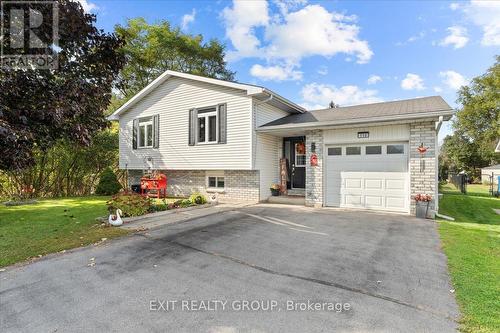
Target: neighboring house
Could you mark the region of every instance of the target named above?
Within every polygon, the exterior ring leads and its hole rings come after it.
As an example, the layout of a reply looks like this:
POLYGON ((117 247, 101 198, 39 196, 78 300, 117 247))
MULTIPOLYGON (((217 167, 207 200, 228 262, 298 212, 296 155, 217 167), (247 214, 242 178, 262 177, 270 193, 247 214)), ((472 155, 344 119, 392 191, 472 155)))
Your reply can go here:
MULTIPOLYGON (((441 97, 437 96, 313 111, 309 112, 296 104, 263 87, 224 81, 171 71, 167 71, 116 111, 109 119, 120 121, 120 168, 129 170, 131 184, 138 184, 143 171, 150 168, 164 171, 168 178, 169 194, 187 195, 193 192, 218 193, 219 200, 266 201, 270 195, 270 184, 280 182, 280 158, 287 157, 290 174, 287 184, 292 193, 305 196, 306 205, 356 208, 413 213, 415 209, 414 194, 427 193, 437 200, 437 134, 443 120, 449 120, 454 111, 441 97), (417 147, 422 144, 429 149, 423 156, 418 153, 417 147), (317 166, 311 166, 311 154, 317 158, 317 166)), ((437 207, 437 202, 432 201, 431 208, 437 207)))
POLYGON ((500 175, 500 163, 496 165, 489 166, 481 169, 481 180, 484 184, 484 182, 490 182, 491 180, 492 175, 494 184, 498 184, 498 178, 500 175))

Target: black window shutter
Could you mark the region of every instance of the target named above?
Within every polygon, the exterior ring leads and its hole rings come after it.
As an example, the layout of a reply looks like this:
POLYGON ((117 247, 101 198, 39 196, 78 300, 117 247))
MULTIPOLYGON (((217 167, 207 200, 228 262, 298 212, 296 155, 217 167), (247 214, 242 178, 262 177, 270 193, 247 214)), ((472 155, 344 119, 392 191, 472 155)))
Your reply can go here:
POLYGON ((159 148, 159 115, 154 115, 153 118, 153 129, 154 127, 153 134, 153 148, 159 148))
POLYGON ((189 137, 188 140, 188 144, 191 146, 195 145, 196 139, 195 141, 196 133, 196 127, 197 113, 197 109, 190 109, 189 112, 189 127, 188 132, 189 137))
POLYGON ((227 109, 226 104, 220 104, 218 107, 219 130, 219 143, 224 144, 227 142, 227 109))
POLYGON ((133 139, 133 149, 137 149, 137 143, 138 133, 139 121, 138 119, 134 119, 133 122, 133 135, 132 133, 133 139))

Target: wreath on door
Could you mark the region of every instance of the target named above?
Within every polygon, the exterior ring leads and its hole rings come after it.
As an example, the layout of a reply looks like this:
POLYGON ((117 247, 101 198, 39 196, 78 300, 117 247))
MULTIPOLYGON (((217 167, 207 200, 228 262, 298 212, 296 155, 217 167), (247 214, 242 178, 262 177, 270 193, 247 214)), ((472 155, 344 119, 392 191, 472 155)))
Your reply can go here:
POLYGON ((297 143, 296 146, 296 153, 299 154, 305 154, 305 143, 301 142, 303 143, 297 143))

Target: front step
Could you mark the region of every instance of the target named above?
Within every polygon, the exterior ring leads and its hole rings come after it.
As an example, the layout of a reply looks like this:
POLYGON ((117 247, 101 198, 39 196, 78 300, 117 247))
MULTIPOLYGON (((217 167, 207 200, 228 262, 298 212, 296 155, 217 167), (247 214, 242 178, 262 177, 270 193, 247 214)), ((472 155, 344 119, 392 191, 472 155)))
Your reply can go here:
POLYGON ((271 203, 277 204, 281 204, 298 205, 305 206, 305 196, 287 196, 283 195, 281 196, 272 196, 268 198, 268 202, 271 203))

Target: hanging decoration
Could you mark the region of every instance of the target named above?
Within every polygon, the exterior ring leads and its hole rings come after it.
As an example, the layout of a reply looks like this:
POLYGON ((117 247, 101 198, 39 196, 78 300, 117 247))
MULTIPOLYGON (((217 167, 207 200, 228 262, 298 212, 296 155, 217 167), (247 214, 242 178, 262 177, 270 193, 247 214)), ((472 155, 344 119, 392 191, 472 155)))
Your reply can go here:
POLYGON ((301 142, 299 143, 297 143, 295 147, 296 147, 296 153, 299 154, 305 154, 305 143, 301 142))
POLYGON ((429 148, 430 147, 425 147, 423 143, 421 143, 420 146, 417 147, 417 150, 420 155, 420 172, 424 172, 425 168, 425 161, 423 158, 425 154, 429 148))

